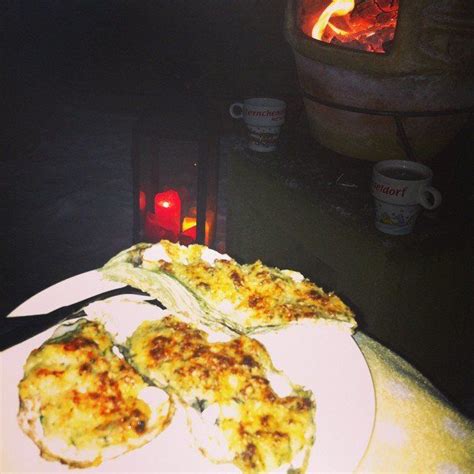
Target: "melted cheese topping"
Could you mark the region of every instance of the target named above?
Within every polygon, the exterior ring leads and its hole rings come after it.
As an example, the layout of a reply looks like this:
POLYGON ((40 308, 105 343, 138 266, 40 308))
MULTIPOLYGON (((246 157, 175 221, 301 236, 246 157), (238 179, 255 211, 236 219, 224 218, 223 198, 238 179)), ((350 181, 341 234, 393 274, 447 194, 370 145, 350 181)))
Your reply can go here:
POLYGON ((43 456, 49 459, 58 459, 71 465, 81 467, 100 464, 104 448, 121 455, 124 450, 139 446, 150 440, 146 438, 153 430, 155 435, 167 425, 170 406, 168 396, 162 391, 154 389, 161 394, 152 406, 140 394, 148 386, 128 363, 114 354, 112 340, 99 323, 82 320, 72 326, 72 330, 48 341, 29 355, 24 368, 24 376, 19 385, 20 407, 19 420, 22 427, 41 448, 43 456), (158 409, 165 401, 168 413, 158 409), (125 449, 115 451, 116 446, 125 449))
POLYGON ((143 269, 158 269, 173 276, 189 288, 198 296, 232 318, 235 323, 242 325, 242 332, 248 332, 263 326, 279 326, 303 319, 325 319, 344 322, 353 328, 356 324, 353 313, 336 295, 327 293, 297 272, 267 267, 260 261, 246 265, 242 265, 225 255, 220 260, 216 258, 209 263, 203 257, 208 248, 200 245, 181 246, 167 241, 162 241, 143 253, 143 269), (154 256, 162 255, 164 250, 168 258, 153 259, 154 256), (159 253, 151 250, 158 245, 161 249, 159 253))
POLYGON ((209 343, 206 333, 169 315, 160 321, 144 322, 128 341, 129 355, 134 366, 155 383, 175 393, 187 407, 191 407, 205 418, 210 418, 207 425, 215 430, 216 426, 224 436, 236 466, 245 472, 258 472, 272 470, 286 463, 290 463, 297 453, 312 446, 314 433, 314 406, 310 393, 297 389, 287 396, 279 397, 272 388, 266 374, 274 370, 269 355, 260 343, 246 336, 240 336, 228 342, 209 343))

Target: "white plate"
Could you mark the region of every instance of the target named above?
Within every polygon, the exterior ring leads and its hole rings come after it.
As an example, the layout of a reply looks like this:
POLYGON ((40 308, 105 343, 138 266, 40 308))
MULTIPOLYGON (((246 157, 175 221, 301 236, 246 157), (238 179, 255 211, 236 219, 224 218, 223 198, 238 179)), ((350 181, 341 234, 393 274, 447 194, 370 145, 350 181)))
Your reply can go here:
MULTIPOLYGON (((279 332, 264 334, 257 337, 267 348, 271 355, 275 366, 287 373, 291 380, 312 390, 317 401, 317 433, 308 472, 349 472, 354 470, 364 453, 371 436, 375 413, 375 401, 372 381, 365 359, 351 336, 329 327, 310 328, 295 326, 279 332)), ((43 460, 34 444, 19 428, 16 419, 18 404, 17 385, 23 374, 23 365, 29 353, 38 346, 52 333, 51 329, 0 354, 0 372, 1 384, 0 417, 1 423, 0 454, 1 472, 72 472, 69 468, 58 463, 43 460)), ((170 426, 157 438, 145 446, 95 468, 87 469, 86 472, 238 472, 232 465, 215 465, 208 462, 191 445, 183 414, 179 410, 170 426)), ((10 316, 17 316, 46 312, 56 308, 123 285, 104 281, 97 271, 90 271, 65 280, 37 294, 18 307, 10 316)))

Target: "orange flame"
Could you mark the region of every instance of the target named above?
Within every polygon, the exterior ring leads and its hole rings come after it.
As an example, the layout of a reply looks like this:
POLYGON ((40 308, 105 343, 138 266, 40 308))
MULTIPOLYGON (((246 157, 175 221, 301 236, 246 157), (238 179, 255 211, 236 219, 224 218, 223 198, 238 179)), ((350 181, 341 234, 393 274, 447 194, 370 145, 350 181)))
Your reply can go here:
POLYGON ((313 39, 321 40, 323 36, 325 30, 328 25, 332 28, 334 28, 333 25, 329 24, 330 19, 334 16, 343 16, 349 13, 354 9, 355 5, 355 0, 332 0, 332 1, 319 17, 318 21, 314 24, 311 35, 313 39))

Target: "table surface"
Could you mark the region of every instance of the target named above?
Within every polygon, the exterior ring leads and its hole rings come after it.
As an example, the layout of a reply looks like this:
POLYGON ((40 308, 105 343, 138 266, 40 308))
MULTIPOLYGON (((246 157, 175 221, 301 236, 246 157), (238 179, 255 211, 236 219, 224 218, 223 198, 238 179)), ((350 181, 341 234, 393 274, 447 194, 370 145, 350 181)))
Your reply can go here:
POLYGON ((404 360, 363 333, 357 332, 355 338, 367 362, 374 382, 376 405, 376 413, 373 434, 365 454, 356 472, 450 472, 469 473, 474 472, 474 422, 460 414, 423 376, 404 360))
MULTIPOLYGON (((358 228, 363 232, 376 232, 373 224, 374 206, 370 191, 373 162, 346 157, 324 147, 313 138, 305 127, 292 124, 282 135, 278 151, 271 153, 259 153, 244 149, 238 151, 240 159, 247 160, 256 166, 265 168, 266 172, 279 177, 289 189, 306 193, 316 204, 324 207, 344 223, 358 228)), ((452 205, 444 205, 434 211, 423 211, 417 221, 416 231, 400 240, 399 236, 395 240, 388 235, 387 240, 393 240, 404 245, 413 241, 417 243, 423 240, 460 232, 464 225, 465 214, 452 205)))

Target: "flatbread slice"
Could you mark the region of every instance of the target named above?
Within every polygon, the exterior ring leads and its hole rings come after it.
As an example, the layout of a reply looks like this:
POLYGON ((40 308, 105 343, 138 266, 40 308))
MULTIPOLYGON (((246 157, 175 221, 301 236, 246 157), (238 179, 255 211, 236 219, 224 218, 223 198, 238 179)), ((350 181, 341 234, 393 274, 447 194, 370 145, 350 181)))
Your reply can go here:
POLYGON ((228 256, 220 254, 204 246, 194 244, 187 247, 164 240, 156 244, 141 243, 123 251, 109 261, 101 270, 106 278, 125 283, 147 292, 159 300, 170 310, 185 313, 191 320, 203 322, 214 329, 221 327, 240 334, 251 334, 281 328, 302 320, 309 320, 318 324, 335 324, 351 333, 357 326, 353 312, 334 294, 325 292, 298 272, 268 267, 259 261, 252 264, 240 264, 228 256))
POLYGON ((211 461, 219 463, 232 463, 245 473, 269 472, 279 470, 286 472, 304 472, 314 442, 315 432, 315 403, 310 392, 293 385, 274 368, 269 355, 261 343, 244 335, 217 342, 210 342, 207 333, 173 315, 169 315, 158 321, 143 322, 128 340, 126 347, 127 357, 136 369, 155 384, 173 394, 186 409, 191 430, 198 448, 211 461))
POLYGON ((101 323, 81 319, 73 323, 60 326, 53 336, 29 355, 24 367, 24 376, 19 385, 20 404, 18 418, 20 427, 38 446, 43 458, 81 468, 100 465, 102 461, 116 457, 149 442, 165 429, 170 422, 174 411, 174 404, 168 395, 161 389, 149 386, 142 378, 115 349, 111 338, 101 323))

